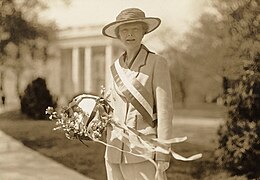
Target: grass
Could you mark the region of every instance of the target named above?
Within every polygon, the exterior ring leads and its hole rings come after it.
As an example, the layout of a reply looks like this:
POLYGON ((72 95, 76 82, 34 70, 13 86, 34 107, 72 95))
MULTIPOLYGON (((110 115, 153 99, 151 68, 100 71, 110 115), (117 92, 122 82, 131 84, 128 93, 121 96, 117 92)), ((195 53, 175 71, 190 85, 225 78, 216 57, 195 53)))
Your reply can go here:
POLYGON ((104 150, 104 146, 96 143, 91 142, 87 142, 88 147, 87 147, 77 140, 72 141, 65 138, 64 134, 60 131, 55 131, 51 130, 56 126, 54 122, 43 120, 37 120, 37 121, 30 119, 23 115, 18 111, 6 113, 0 115, 0 129, 22 142, 25 145, 69 167, 87 176, 91 177, 95 179, 100 180, 104 179, 105 175, 105 169, 103 156, 104 150))
MULTIPOLYGON (((96 180, 102 180, 106 179, 106 175, 103 156, 105 148, 103 145, 92 142, 86 142, 87 147, 77 140, 72 141, 65 138, 64 134, 60 131, 55 131, 51 130, 56 126, 54 122, 43 120, 33 120, 23 115, 18 111, 14 111, 0 114, 0 129, 17 139, 27 146, 81 173, 96 180)), ((231 180, 240 179, 245 179, 242 177, 233 177, 226 171, 217 167, 214 160, 214 150, 216 147, 216 133, 217 127, 213 126, 204 126, 196 125, 190 126, 180 123, 176 123, 174 130, 175 136, 188 136, 188 139, 185 143, 174 145, 174 151, 183 155, 188 156, 197 153, 203 153, 203 157, 202 159, 190 162, 183 162, 172 159, 171 165, 167 172, 168 180, 175 179, 181 180, 200 179, 208 180, 213 179, 233 179, 231 180)))

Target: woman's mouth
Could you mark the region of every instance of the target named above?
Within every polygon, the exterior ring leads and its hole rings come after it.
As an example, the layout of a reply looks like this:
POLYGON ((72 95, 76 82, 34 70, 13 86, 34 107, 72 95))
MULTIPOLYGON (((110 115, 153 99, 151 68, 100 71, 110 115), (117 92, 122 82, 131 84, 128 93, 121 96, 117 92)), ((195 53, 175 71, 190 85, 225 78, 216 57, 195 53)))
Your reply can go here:
POLYGON ((130 42, 134 42, 136 40, 134 39, 128 39, 125 41, 130 42))

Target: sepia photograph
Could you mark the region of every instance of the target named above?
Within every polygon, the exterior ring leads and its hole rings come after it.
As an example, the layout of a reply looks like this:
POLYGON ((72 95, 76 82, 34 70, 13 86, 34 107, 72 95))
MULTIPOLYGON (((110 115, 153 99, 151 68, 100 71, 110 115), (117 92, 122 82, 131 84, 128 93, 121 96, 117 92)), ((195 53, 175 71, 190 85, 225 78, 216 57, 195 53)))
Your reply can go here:
POLYGON ((254 0, 113 0, 0 0, 0 180, 260 180, 260 1, 254 0))

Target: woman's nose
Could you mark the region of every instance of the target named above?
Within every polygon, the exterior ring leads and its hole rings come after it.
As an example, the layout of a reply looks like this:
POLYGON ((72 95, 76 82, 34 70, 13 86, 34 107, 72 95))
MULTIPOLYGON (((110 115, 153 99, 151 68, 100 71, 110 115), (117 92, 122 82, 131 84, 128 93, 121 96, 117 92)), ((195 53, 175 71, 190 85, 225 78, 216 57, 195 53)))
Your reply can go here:
POLYGON ((127 34, 127 36, 133 36, 133 35, 132 31, 129 30, 127 34))

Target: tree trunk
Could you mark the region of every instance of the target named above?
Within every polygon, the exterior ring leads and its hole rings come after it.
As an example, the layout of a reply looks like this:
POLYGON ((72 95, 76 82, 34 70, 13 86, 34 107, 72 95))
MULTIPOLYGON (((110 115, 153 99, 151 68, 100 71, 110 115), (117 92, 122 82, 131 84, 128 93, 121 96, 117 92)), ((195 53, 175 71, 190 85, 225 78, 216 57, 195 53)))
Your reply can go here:
POLYGON ((21 72, 18 70, 16 73, 16 81, 17 79, 16 84, 16 90, 17 96, 19 99, 20 100, 21 99, 20 84, 21 76, 21 72))

